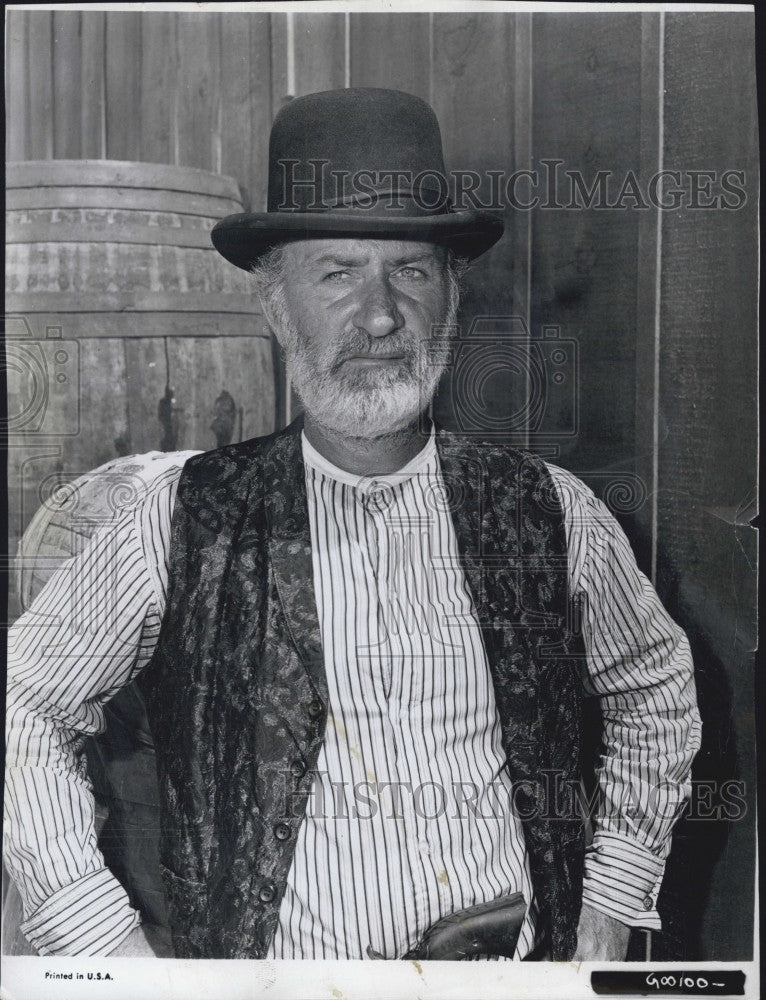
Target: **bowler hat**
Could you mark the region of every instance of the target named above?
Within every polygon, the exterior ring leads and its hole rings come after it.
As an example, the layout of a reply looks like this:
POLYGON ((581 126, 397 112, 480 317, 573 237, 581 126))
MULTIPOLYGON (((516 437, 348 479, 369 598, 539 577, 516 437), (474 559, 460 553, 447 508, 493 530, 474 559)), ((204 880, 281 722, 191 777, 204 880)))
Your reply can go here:
POLYGON ((215 248, 230 262, 246 270, 273 246, 300 239, 331 238, 399 239, 440 244, 471 260, 495 245, 503 233, 503 219, 486 211, 454 209, 449 200, 449 182, 445 169, 439 125, 433 110, 424 100, 400 91, 371 88, 349 88, 310 94, 293 100, 276 115, 270 137, 267 212, 230 215, 214 226, 211 236, 215 248))

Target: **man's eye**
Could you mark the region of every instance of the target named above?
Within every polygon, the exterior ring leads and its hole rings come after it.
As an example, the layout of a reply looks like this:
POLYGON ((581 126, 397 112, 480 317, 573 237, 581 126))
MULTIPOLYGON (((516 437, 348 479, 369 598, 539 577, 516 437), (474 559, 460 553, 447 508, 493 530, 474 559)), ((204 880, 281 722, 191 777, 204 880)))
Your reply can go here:
POLYGON ((347 277, 349 272, 342 270, 330 272, 324 276, 323 280, 333 283, 337 283, 342 281, 347 277))
POLYGON ((396 272, 397 275, 407 279, 418 279, 426 277, 426 273, 421 269, 413 266, 404 266, 396 272))

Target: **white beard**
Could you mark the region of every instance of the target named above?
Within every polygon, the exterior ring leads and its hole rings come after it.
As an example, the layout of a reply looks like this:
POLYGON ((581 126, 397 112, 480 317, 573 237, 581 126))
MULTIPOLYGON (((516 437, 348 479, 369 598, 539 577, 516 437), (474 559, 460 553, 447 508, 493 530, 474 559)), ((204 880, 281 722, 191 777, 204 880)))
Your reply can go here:
MULTIPOLYGON (((416 342, 406 333, 394 332, 386 337, 384 345, 360 331, 346 343, 322 349, 304 338, 292 322, 277 295, 268 305, 279 341, 285 352, 290 379, 306 410, 316 423, 344 437, 371 439, 392 434, 413 424, 431 403, 440 379, 446 368, 446 361, 429 358, 426 348, 429 341, 416 342), (339 360, 355 353, 374 353, 376 348, 389 354, 400 353, 404 355, 401 363, 362 368, 352 371, 339 360)), ((457 295, 453 294, 442 326, 454 327, 457 314, 457 295)), ((442 359, 447 352, 435 352, 442 359)))

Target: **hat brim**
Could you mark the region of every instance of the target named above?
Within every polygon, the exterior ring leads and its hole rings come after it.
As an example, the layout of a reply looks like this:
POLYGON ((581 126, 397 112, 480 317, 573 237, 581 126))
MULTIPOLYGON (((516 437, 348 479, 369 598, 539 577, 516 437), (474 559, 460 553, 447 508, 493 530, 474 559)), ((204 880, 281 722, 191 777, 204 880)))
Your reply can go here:
POLYGON ((503 217, 487 212, 468 210, 446 214, 401 218, 387 218, 356 212, 289 213, 244 213, 228 216, 216 224, 211 233, 211 240, 216 250, 231 263, 247 271, 264 254, 277 245, 304 239, 339 238, 358 238, 393 239, 433 243, 449 248, 457 255, 473 261, 488 250, 504 235, 503 217))

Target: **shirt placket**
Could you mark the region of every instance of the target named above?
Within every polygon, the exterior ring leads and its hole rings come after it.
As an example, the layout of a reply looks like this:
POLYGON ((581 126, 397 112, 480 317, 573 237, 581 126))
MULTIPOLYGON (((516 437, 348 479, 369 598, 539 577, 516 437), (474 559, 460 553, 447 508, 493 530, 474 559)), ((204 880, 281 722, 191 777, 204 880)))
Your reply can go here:
MULTIPOLYGON (((406 575, 412 572, 413 554, 411 550, 411 516, 404 507, 401 495, 395 488, 373 486, 365 496, 365 508, 373 529, 370 534, 375 540, 375 551, 370 553, 375 569, 376 599, 382 621, 380 654, 377 675, 383 682, 387 715, 396 765, 395 774, 398 784, 386 806, 386 821, 400 824, 400 847, 408 855, 408 867, 412 875, 409 898, 400 901, 409 910, 408 928, 416 927, 421 935, 425 931, 430 911, 425 855, 431 850, 414 806, 412 780, 408 781, 409 761, 418 748, 403 725, 412 698, 423 696, 418 679, 419 693, 413 694, 405 682, 412 683, 412 676, 405 677, 405 663, 410 673, 422 671, 423 650, 411 588, 406 575)), ((404 922, 400 922, 400 952, 416 943, 404 941, 404 922)))

